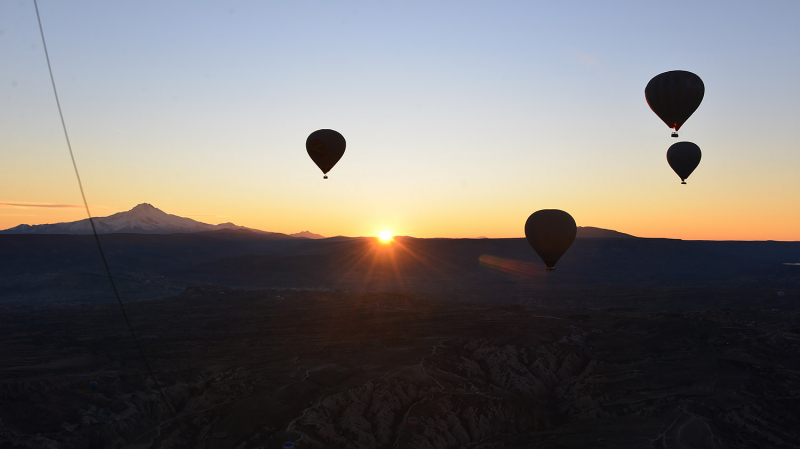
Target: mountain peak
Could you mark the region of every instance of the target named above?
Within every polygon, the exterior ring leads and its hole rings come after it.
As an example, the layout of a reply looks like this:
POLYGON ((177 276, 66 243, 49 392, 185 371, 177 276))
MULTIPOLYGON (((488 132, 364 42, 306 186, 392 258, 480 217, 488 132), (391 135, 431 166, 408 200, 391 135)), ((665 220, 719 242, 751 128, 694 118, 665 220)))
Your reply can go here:
POLYGON ((128 211, 123 213, 145 214, 154 213, 164 213, 163 211, 155 207, 149 203, 142 203, 137 205, 128 211))
MULTIPOLYGON (((105 217, 92 217, 97 231, 102 234, 117 233, 152 234, 196 233, 200 232, 224 230, 246 231, 266 235, 271 235, 275 238, 287 238, 284 234, 270 232, 239 226, 229 222, 214 225, 167 213, 149 203, 141 203, 129 210, 115 213, 105 217)), ((88 218, 78 221, 63 223, 32 225, 22 224, 12 228, 0 231, 5 234, 91 234, 92 230, 88 218)), ((305 231, 299 236, 312 239, 325 237, 305 231)))
MULTIPOLYGON (((204 223, 188 218, 166 213, 149 203, 141 203, 127 211, 120 212, 104 217, 94 217, 94 222, 98 233, 122 233, 155 234, 190 233, 209 231, 228 228, 247 229, 230 223, 219 225, 215 225, 204 223)), ((1 232, 8 233, 43 234, 91 234, 92 232, 88 219, 83 219, 75 222, 37 225, 30 226, 22 225, 1 232)))

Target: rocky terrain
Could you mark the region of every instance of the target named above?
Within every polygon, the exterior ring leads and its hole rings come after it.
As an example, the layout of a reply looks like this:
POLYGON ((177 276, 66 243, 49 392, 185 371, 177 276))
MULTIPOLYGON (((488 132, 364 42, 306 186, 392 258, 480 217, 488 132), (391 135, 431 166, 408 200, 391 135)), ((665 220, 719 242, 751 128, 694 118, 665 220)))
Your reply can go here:
MULTIPOLYGON (((520 296, 481 301, 398 293, 309 290, 238 290, 215 286, 191 287, 176 297, 128 304, 129 314, 162 389, 178 417, 176 423, 145 370, 115 303, 39 307, 4 306, 0 318, 0 448, 271 448, 292 440, 297 448, 709 448, 738 447, 787 448, 800 446, 800 356, 800 314, 791 295, 763 302, 760 308, 691 307, 677 310, 609 306, 598 296, 593 307, 566 305, 520 296)), ((696 290, 676 294, 676 301, 707 304, 720 291, 696 290)), ((642 291, 630 290, 625 297, 641 295, 642 291)))

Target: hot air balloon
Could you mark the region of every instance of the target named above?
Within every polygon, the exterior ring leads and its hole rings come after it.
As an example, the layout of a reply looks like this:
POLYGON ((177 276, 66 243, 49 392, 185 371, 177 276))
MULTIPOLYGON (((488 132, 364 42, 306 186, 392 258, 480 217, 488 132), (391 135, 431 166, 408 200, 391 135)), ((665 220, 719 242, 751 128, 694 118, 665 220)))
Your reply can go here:
POLYGON ((564 211, 553 209, 535 211, 527 220, 525 226, 525 234, 528 242, 547 266, 547 271, 555 271, 554 267, 557 262, 569 248, 575 239, 577 232, 576 223, 571 215, 564 211))
POLYGON ((412 427, 416 426, 419 422, 418 418, 414 416, 409 416, 407 419, 407 423, 412 427))
POLYGON ((696 144, 689 142, 679 142, 671 145, 667 152, 667 160, 669 164, 675 172, 681 178, 682 184, 686 184, 685 180, 695 169, 698 165, 701 159, 701 150, 696 144))
POLYGON ((345 152, 346 142, 342 135, 336 131, 328 129, 321 129, 310 134, 306 142, 306 148, 309 155, 314 162, 322 171, 324 175, 324 179, 328 179, 327 174, 341 158, 345 152))
POLYGON ((96 391, 98 387, 98 382, 96 381, 91 381, 89 384, 89 386, 92 391, 96 391))
POLYGON ((665 122, 667 126, 673 129, 672 137, 678 137, 677 131, 699 106, 704 96, 704 84, 700 77, 692 72, 677 70, 659 74, 650 80, 645 89, 645 95, 648 104, 655 114, 665 122))
POLYGON ((285 449, 289 449, 294 448, 294 444, 291 442, 285 442, 282 447, 285 449))
POLYGON ((779 297, 783 297, 785 296, 785 292, 783 291, 779 291, 778 294, 779 297))

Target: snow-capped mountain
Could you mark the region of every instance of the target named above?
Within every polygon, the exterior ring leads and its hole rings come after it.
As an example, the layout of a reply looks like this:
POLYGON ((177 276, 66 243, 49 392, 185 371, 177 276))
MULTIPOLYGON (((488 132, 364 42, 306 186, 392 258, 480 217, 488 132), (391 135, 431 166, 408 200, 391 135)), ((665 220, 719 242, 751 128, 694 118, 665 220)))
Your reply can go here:
MULTIPOLYGON (((98 233, 128 233, 153 234, 189 233, 227 229, 234 230, 246 230, 259 233, 268 234, 272 233, 253 229, 229 223, 225 223, 214 225, 200 222, 195 220, 166 213, 148 203, 143 203, 126 212, 121 212, 105 217, 97 217, 93 219, 98 233)), ((74 222, 38 225, 31 225, 23 224, 0 232, 10 234, 91 234, 91 229, 88 218, 74 222)))

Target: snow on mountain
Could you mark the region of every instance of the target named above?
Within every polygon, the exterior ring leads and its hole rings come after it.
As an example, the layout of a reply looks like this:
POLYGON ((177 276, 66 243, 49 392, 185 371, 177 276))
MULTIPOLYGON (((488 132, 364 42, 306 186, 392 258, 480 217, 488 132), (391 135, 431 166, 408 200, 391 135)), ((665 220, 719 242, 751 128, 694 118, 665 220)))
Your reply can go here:
POLYGON ((297 232, 299 233, 290 234, 290 236, 295 237, 305 238, 312 239, 322 239, 327 238, 321 235, 317 234, 316 234, 306 230, 307 231, 297 232))
MULTIPOLYGON (((188 218, 166 213, 148 203, 142 203, 128 211, 116 213, 106 217, 95 217, 94 221, 97 231, 103 234, 120 233, 155 234, 189 233, 224 230, 244 230, 264 234, 276 234, 268 232, 236 225, 228 222, 215 225, 204 223, 188 218)), ((92 234, 88 218, 73 222, 36 225, 23 224, 0 232, 4 234, 92 234)), ((615 231, 591 227, 579 227, 577 238, 633 238, 633 236, 615 231)), ((327 238, 307 230, 289 235, 296 238, 321 239, 327 238)))
MULTIPOLYGON (((187 233, 221 230, 221 229, 244 230, 267 234, 271 233, 235 225, 231 223, 225 223, 214 225, 200 222, 195 220, 166 213, 148 203, 143 203, 126 212, 121 212, 105 217, 97 217, 93 219, 98 233, 129 233, 152 234, 187 233)), ((88 218, 74 222, 37 225, 31 225, 23 224, 0 232, 10 234, 92 234, 88 218)))

